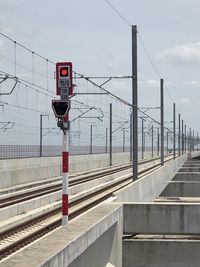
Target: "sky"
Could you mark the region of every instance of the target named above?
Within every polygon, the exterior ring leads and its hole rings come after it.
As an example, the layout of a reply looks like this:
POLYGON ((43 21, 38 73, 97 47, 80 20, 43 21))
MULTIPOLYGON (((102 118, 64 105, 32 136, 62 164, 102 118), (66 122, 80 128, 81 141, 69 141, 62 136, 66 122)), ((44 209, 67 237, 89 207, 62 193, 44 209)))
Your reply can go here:
MULTIPOLYGON (((19 0, 0 0, 0 31, 19 43, 55 62, 62 61, 73 61, 73 69, 79 73, 90 76, 118 76, 131 74, 131 27, 115 13, 105 0, 68 1, 38 0, 31 1, 19 0)), ((177 113, 181 113, 181 117, 187 125, 196 131, 200 131, 200 124, 198 123, 200 94, 199 90, 200 82, 199 72, 200 62, 200 38, 199 33, 200 19, 199 14, 200 2, 196 0, 173 0, 166 1, 150 0, 110 0, 110 2, 131 25, 136 25, 142 40, 138 39, 138 94, 140 107, 159 107, 159 79, 163 77, 165 84, 165 121, 169 123, 172 119, 172 106, 174 101, 177 105, 177 113), (142 42, 145 46, 145 51, 142 42)), ((13 121, 17 124, 13 129, 2 133, 2 139, 4 143, 38 143, 37 135, 39 122, 39 115, 27 115, 25 111, 22 112, 13 107, 5 107, 1 114, 4 121, 13 121), (20 135, 17 126, 28 124, 30 137, 28 137, 27 129, 22 127, 20 135), (36 127, 34 135, 30 127, 36 127)), ((104 87, 129 102, 131 98, 131 80, 113 80, 104 87)), ((13 45, 7 42, 4 38, 0 37, 0 54, 8 57, 13 56, 13 45)), ((1 101, 17 105, 26 95, 25 89, 21 89, 23 93, 18 92, 9 97, 1 97, 1 101)), ((26 65, 31 69, 30 57, 18 48, 17 55, 18 64, 26 65)), ((48 104, 45 108, 46 111, 51 109, 49 100, 44 103, 45 99, 39 103, 35 96, 30 93, 25 100, 25 106, 29 105, 29 101, 36 101, 36 105, 43 107, 48 104)), ((0 56, 0 70, 13 74, 14 68, 0 56)), ((56 144, 60 142, 56 131, 55 134, 46 136, 44 142, 56 144)), ((44 128, 56 127, 55 121, 53 117, 49 119, 44 118, 44 128)), ((45 72, 45 63, 38 62, 34 64, 38 67, 38 72, 45 72)), ((86 91, 87 84, 79 85, 77 81, 77 88, 78 92, 86 91)), ((27 74, 18 68, 18 75, 28 79, 31 74, 27 74)), ((158 110, 150 110, 149 114, 158 119, 159 115, 158 110)), ((53 78, 53 67, 49 68, 49 77, 53 78)), ((54 81, 48 84, 54 92, 55 88, 54 81)), ((94 104, 89 97, 81 99, 94 104)), ((98 122, 90 120, 89 124, 98 122)), ((127 116, 127 111, 124 111, 124 116, 127 116)), ((104 81, 96 81, 100 83, 104 81)))

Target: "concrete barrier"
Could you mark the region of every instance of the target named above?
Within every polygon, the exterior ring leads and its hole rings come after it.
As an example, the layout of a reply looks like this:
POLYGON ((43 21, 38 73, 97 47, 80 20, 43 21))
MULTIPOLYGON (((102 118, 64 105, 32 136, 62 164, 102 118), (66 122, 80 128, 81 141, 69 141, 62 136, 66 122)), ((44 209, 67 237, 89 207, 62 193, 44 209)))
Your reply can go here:
POLYGON ((4 221, 8 219, 21 214, 25 214, 27 212, 52 203, 60 202, 62 193, 63 192, 59 191, 57 192, 51 193, 47 195, 42 196, 32 199, 22 202, 18 204, 15 204, 11 206, 5 207, 0 209, 0 222, 4 221))
MULTIPOLYGON (((75 173, 88 170, 109 166, 110 161, 110 157, 109 153, 105 153, 103 154, 94 154, 86 155, 70 156, 70 173, 75 173)), ((117 165, 127 163, 131 162, 130 161, 130 153, 128 152, 124 152, 122 153, 113 153, 112 158, 112 163, 113 165, 117 165)), ((151 153, 147 152, 144 154, 144 158, 146 159, 151 157, 151 153)), ((141 153, 139 153, 139 159, 141 159, 141 153)))
POLYGON ((173 182, 169 182, 165 189, 163 191, 160 196, 163 197, 200 197, 200 181, 171 181, 173 182))
MULTIPOLYGON (((43 157, 39 158, 14 159, 0 160, 0 189, 11 187, 17 185, 31 182, 36 181, 48 179, 54 177, 61 176, 61 157, 43 157)), ((70 173, 73 173, 85 171, 93 169, 97 169, 103 167, 109 166, 109 154, 94 154, 90 155, 70 156, 70 173)), ((119 164, 128 163, 130 160, 130 155, 127 151, 126 153, 113 153, 113 164, 119 164)))
POLYGON ((41 166, 37 166, 28 168, 20 169, 9 169, 5 171, 0 171, 0 187, 1 189, 18 185, 31 182, 36 181, 47 179, 52 177, 56 177, 61 175, 60 169, 60 165, 54 165, 52 162, 52 165, 41 166))
POLYGON ((200 166, 196 167, 185 167, 185 166, 179 169, 181 170, 178 171, 183 172, 200 172, 200 166))
MULTIPOLYGON (((102 154, 97 154, 83 155, 71 156, 70 159, 70 173, 75 173, 88 170, 100 168, 108 166, 110 162, 109 153, 106 153, 102 154)), ((127 152, 123 153, 113 153, 112 161, 113 165, 121 164, 130 162, 130 154, 127 152)))
POLYGON ((188 158, 189 160, 200 156, 200 151, 194 151, 190 153, 189 151, 188 155, 188 158))
POLYGON ((61 173, 60 157, 43 157, 41 158, 34 158, 18 159, 14 159, 0 160, 0 187, 1 189, 21 184, 27 183, 44 179, 48 179, 50 177, 55 177, 60 175, 61 173))
POLYGON ((186 167, 199 167, 200 166, 200 162, 198 160, 198 164, 197 161, 193 160, 194 162, 193 164, 192 161, 188 161, 183 165, 186 167))
POLYGON ((200 203, 193 203, 189 204, 183 203, 125 203, 123 207, 123 216, 124 220, 123 231, 126 235, 127 233, 134 234, 138 233, 153 234, 188 234, 200 234, 200 229, 199 225, 200 219, 200 203))
POLYGON ((2 171, 6 171, 12 169, 24 169, 38 166, 44 166, 52 164, 53 165, 59 165, 61 161, 60 162, 61 158, 59 157, 38 157, 36 158, 29 158, 11 159, 6 159, 0 160, 0 170, 2 171))
POLYGON ((121 204, 115 204, 102 204, 86 213, 71 221, 67 225, 56 230, 48 235, 8 258, 1 263, 1 267, 40 267, 67 267, 65 266, 74 267, 103 267, 107 266, 122 267, 122 222, 123 218, 122 211, 123 208, 121 204))
MULTIPOLYGON (((1 263, 1 267, 34 267, 38 266, 45 267, 63 267, 67 266, 72 267, 112 267, 122 267, 122 232, 123 208, 121 203, 104 203, 73 220, 67 225, 54 231, 48 235, 8 258, 1 263)), ((186 205, 184 204, 179 210, 177 204, 171 205, 167 215, 166 203, 160 204, 155 204, 148 208, 150 202, 146 208, 142 209, 138 206, 138 210, 135 210, 135 217, 138 228, 129 228, 134 232, 144 229, 149 231, 156 229, 151 220, 157 216, 161 216, 163 225, 156 228, 160 231, 165 228, 172 231, 183 231, 188 228, 192 233, 198 232, 198 222, 200 215, 195 204, 186 205), (172 216, 176 216, 177 222, 171 225, 172 216), (140 225, 140 220, 144 219, 149 221, 140 225), (192 216, 197 216, 193 224, 192 221, 192 216)), ((115 201, 126 201, 140 202, 152 201, 161 193, 167 184, 174 176, 187 159, 187 154, 169 163, 150 174, 136 181, 118 192, 114 194, 115 201)), ((137 244, 134 250, 125 247, 128 242, 132 245, 136 240, 125 240, 123 247, 124 259, 134 255, 134 261, 130 263, 124 260, 124 267, 137 266, 147 266, 158 267, 179 266, 173 256, 173 251, 171 248, 163 250, 158 257, 163 258, 166 264, 161 266, 155 255, 155 261, 150 261, 150 265, 144 265, 148 262, 151 249, 147 243, 141 243, 142 250, 137 244), (166 255, 162 257, 163 252, 167 251, 166 255), (124 249, 130 254, 126 256, 124 249), (169 265, 168 262, 176 264, 169 265), (167 254, 169 250, 170 258, 167 254)), ((82 158, 75 158, 71 157, 71 161, 72 170, 80 171, 86 168, 86 162, 88 162, 87 168, 97 168, 104 167, 100 164, 109 164, 105 159, 107 155, 89 155, 88 157, 84 156, 77 156, 82 158)), ((125 159, 129 159, 129 152, 126 157, 123 153, 116 155, 116 163, 123 163, 125 159)), ((195 256, 193 262, 199 261, 199 256, 195 256)), ((151 254, 158 253, 159 248, 156 253, 153 249, 151 254)), ((187 266, 197 266, 195 265, 190 265, 187 260, 187 266)), ((183 244, 180 245, 183 246, 182 251, 186 251, 183 244)), ((48 168, 49 161, 44 168, 48 168)), ((195 254, 198 250, 194 247, 195 254)), ((146 203, 142 203, 145 208, 146 203)), ((174 251, 179 250, 174 247, 174 251)), ((184 260, 187 257, 183 255, 184 260)), ((152 249, 154 245, 152 242, 152 249)))
POLYGON ((178 172, 173 179, 173 181, 200 181, 200 173, 193 173, 195 172, 190 173, 184 172, 185 173, 179 172, 178 172))
MULTIPOLYGON (((94 193, 97 189, 101 190, 105 189, 117 180, 118 181, 131 177, 132 173, 131 174, 132 169, 127 169, 122 171, 112 174, 93 180, 73 186, 69 186, 69 197, 70 203, 81 197, 86 196, 89 192, 90 194, 94 193)), ((2 226, 1 222, 16 216, 25 214, 32 210, 40 208, 55 202, 60 202, 61 198, 61 190, 47 195, 37 197, 17 204, 7 207, 0 209, 0 227, 2 226)), ((142 165, 139 165, 139 169, 146 168, 142 165)), ((18 195, 18 192, 14 192, 12 196, 18 195)), ((145 164, 145 166, 153 164, 150 162, 145 164)), ((59 185, 59 182, 54 183, 59 185)), ((2 198, 6 197, 4 194, 2 198)), ((75 177, 71 180, 76 179, 75 177)), ((31 193, 31 189, 30 190, 31 193)))
POLYGON ((175 175, 179 169, 185 162, 187 159, 187 155, 184 155, 168 163, 164 166, 145 176, 141 178, 124 188, 114 193, 113 197, 115 197, 115 202, 141 202, 152 201, 163 191, 167 184, 175 175))
MULTIPOLYGON (((199 226, 200 216, 200 203, 172 203, 165 202, 161 203, 157 202, 155 203, 151 202, 145 203, 141 195, 143 193, 148 201, 154 200, 157 192, 158 197, 162 191, 161 196, 181 197, 179 196, 194 197, 199 196, 200 188, 200 173, 188 173, 195 169, 190 167, 197 167, 196 171, 199 171, 198 166, 188 166, 189 168, 182 168, 180 173, 176 173, 178 168, 182 166, 187 157, 186 155, 184 161, 180 158, 176 159, 176 163, 174 162, 160 169, 153 173, 153 179, 150 174, 146 177, 150 178, 141 182, 142 179, 133 183, 129 188, 131 191, 123 191, 124 195, 120 194, 116 201, 127 199, 127 194, 129 201, 135 201, 135 203, 124 203, 124 226, 123 253, 123 267, 142 267, 146 266, 151 267, 198 267, 200 259, 199 249, 200 245, 200 230, 199 226), (163 182, 169 183, 165 190, 163 182), (176 174, 175 179, 171 182, 172 178, 176 174), (156 189, 156 192, 152 189, 153 185, 156 189), (162 180, 162 185, 158 182, 162 180), (144 203, 138 203, 139 200, 144 203), (159 190, 163 187, 164 190, 159 190), (140 188, 142 185, 142 191, 140 188)), ((199 156, 199 152, 192 152, 189 156, 191 160, 186 164, 193 164, 197 162, 191 158, 199 156)), ((188 202, 187 198, 183 198, 183 201, 188 202)), ((195 201, 200 200, 197 197, 195 201)), ((173 197, 169 200, 173 201, 173 197)))
POLYGON ((140 240, 123 240, 123 267, 183 267, 200 267, 200 252, 199 254, 200 240, 167 240, 164 238, 159 240, 154 239, 150 240, 146 239, 140 240))
MULTIPOLYGON (((38 158, 12 159, 0 160, 0 189, 6 188, 26 183, 38 181, 60 176, 62 175, 61 161, 61 157, 40 157, 38 158)), ((87 171, 109 166, 109 152, 104 154, 78 155, 72 155, 69 160, 70 166, 69 170, 70 174, 72 174, 87 171)), ((118 165, 130 162, 130 152, 125 152, 123 153, 113 153, 113 165, 118 165)), ((146 159, 151 156, 149 152, 145 152, 145 157, 146 159)))

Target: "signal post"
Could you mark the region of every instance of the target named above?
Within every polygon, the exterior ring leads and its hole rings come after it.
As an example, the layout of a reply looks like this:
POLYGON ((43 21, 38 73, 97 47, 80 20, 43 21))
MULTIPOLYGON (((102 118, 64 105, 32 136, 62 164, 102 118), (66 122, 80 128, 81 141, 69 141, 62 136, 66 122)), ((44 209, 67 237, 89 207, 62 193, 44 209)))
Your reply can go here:
POLYGON ((69 203, 68 199, 69 191, 68 181, 69 175, 69 134, 70 124, 69 119, 70 101, 69 97, 73 95, 72 78, 72 62, 60 62, 56 64, 56 94, 60 96, 60 100, 52 100, 52 106, 55 116, 57 119, 57 124, 63 132, 63 141, 62 164, 62 171, 63 175, 62 186, 62 225, 68 224, 68 211, 69 203))

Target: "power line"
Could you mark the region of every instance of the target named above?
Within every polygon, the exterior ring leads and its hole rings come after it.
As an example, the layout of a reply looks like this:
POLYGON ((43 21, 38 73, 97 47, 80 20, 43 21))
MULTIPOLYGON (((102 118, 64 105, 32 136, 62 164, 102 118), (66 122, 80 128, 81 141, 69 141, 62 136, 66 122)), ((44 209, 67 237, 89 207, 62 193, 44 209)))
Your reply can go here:
MULTIPOLYGON (((16 117, 16 116, 12 114, 12 115, 5 114, 4 113, 5 117, 9 117, 16 120, 20 121, 24 121, 22 122, 27 121, 30 123, 31 121, 31 123, 35 123, 35 120, 28 119, 16 117)), ((15 113, 17 113, 21 115, 21 113, 20 113, 15 110, 15 113)))
MULTIPOLYGON (((146 47, 143 41, 139 32, 137 32, 138 36, 144 51, 154 71, 158 77, 160 79, 161 79, 161 75, 157 68, 156 67, 146 47)), ((171 96, 167 87, 165 86, 166 91, 171 101, 174 102, 173 98, 171 96)))
MULTIPOLYGON (((73 72, 75 75, 79 75, 80 77, 85 79, 91 83, 96 86, 101 90, 105 92, 112 97, 116 98, 119 101, 129 106, 131 106, 131 104, 105 89, 99 85, 92 81, 87 77, 86 77, 82 74, 76 73, 78 72, 73 71, 73 72)), ((16 44, 17 44, 21 47, 45 60, 47 60, 46 58, 28 48, 13 40, 13 39, 2 33, 0 33, 3 36, 16 44)), ((109 1, 105 0, 117 13, 117 14, 129 24, 130 27, 132 25, 117 11, 109 1)), ((41 86, 34 84, 34 86, 43 90, 51 92, 55 94, 54 92, 47 89, 41 86)), ((30 84, 28 85, 33 85, 32 83, 28 81, 18 77, 19 81, 21 81, 30 84)), ((55 65, 55 63, 53 61, 49 60, 47 61, 50 62, 55 65)), ((1 72, 5 74, 7 73, 3 72, 1 72)))
POLYGON ((31 86, 24 83, 20 81, 18 82, 28 88, 30 88, 30 89, 40 93, 41 94, 43 94, 44 95, 52 98, 53 96, 46 93, 40 91, 36 89, 31 86))
POLYGON ((53 94, 54 95, 55 95, 55 92, 54 92, 36 84, 32 85, 34 84, 30 82, 17 76, 15 77, 12 75, 1 70, 0 71, 0 72, 4 74, 5 75, 9 75, 7 76, 14 78, 12 79, 16 78, 18 79, 18 83, 20 83, 36 91, 38 91, 42 94, 43 94, 53 97, 53 96, 49 95, 46 93, 41 92, 41 91, 34 88, 32 87, 35 86, 37 88, 41 89, 45 91, 53 94), (26 84, 23 83, 28 83, 26 84))
MULTIPOLYGON (((132 106, 131 104, 112 93, 107 90, 101 86, 92 81, 87 77, 86 77, 82 74, 76 73, 78 72, 73 71, 74 75, 78 75, 91 83, 96 86, 101 90, 105 92, 112 97, 116 99, 126 105, 131 107, 132 106)), ((17 42, 11 38, 6 35, 2 33, 0 33, 0 35, 1 35, 14 43, 14 44, 19 46, 42 59, 55 65, 55 62, 52 61, 46 58, 35 52, 23 45, 17 42)), ((158 76, 160 76, 159 73, 154 65, 152 60, 139 34, 138 32, 138 34, 139 38, 142 44, 144 50, 147 55, 149 60, 151 63, 151 64, 158 76)), ((105 0, 113 10, 117 13, 120 18, 130 26, 131 26, 130 22, 122 15, 121 14, 108 0, 105 0)), ((32 109, 25 107, 15 105, 7 104, 9 103, 0 102, 14 107, 25 109, 32 111, 39 112, 47 113, 42 111, 32 109)), ((43 90, 48 91, 54 94, 55 96, 55 93, 41 86, 34 84, 34 86, 43 90)), ((27 83, 31 85, 33 85, 32 83, 23 79, 19 78, 18 77, 19 81, 27 83)), ((159 122, 158 122, 144 112, 141 113, 143 113, 150 118, 155 122, 159 124, 159 122)), ((40 93, 42 92, 40 91, 39 91, 40 93)))
POLYGON ((52 61, 46 58, 39 54, 40 53, 35 52, 29 48, 19 43, 5 34, 4 34, 0 32, 0 36, 1 35, 7 39, 11 41, 16 45, 17 45, 26 50, 30 52, 30 53, 34 53, 34 55, 35 55, 46 61, 47 61, 55 65, 56 64, 52 61))
POLYGON ((155 66, 151 57, 142 39, 139 33, 140 32, 137 32, 138 36, 143 48, 146 55, 149 60, 149 61, 152 66, 152 67, 159 78, 160 80, 161 76, 159 72, 155 66))
POLYGON ((25 110, 33 111, 34 112, 41 113, 53 116, 54 115, 45 111, 38 110, 26 107, 21 106, 19 105, 11 104, 6 102, 0 101, 0 104, 6 105, 17 108, 25 110))
POLYGON ((170 94, 167 86, 165 80, 164 81, 165 87, 168 95, 172 102, 174 103, 175 102, 171 96, 170 94))
MULTIPOLYGON (((55 65, 55 62, 46 58, 38 53, 25 46, 6 35, 7 34, 0 33, 0 35, 1 35, 11 41, 15 44, 15 46, 17 45, 28 51, 33 54, 48 62, 53 63, 51 64, 55 65)), ((139 33, 140 32, 137 32, 138 36, 143 48, 146 55, 149 60, 149 61, 158 77, 161 78, 161 76, 159 72, 155 66, 151 57, 139 33)), ((129 26, 131 26, 131 24, 116 8, 107 0, 104 1, 113 9, 113 11, 129 26)), ((166 88, 167 93, 172 102, 174 102, 174 101, 169 92, 168 88, 166 88)), ((50 90, 45 88, 38 85, 35 86, 38 87, 38 88, 49 91, 50 90)), ((26 82, 32 85, 33 84, 23 79, 18 78, 20 79, 19 80, 26 82)), ((49 92, 52 92, 53 94, 53 90, 49 92)), ((14 63, 11 59, 10 61, 11 61, 14 63)), ((18 63, 17 65, 19 65, 18 63)), ((77 72, 76 74, 78 74, 77 72)))
POLYGON ((124 22, 130 26, 131 26, 130 22, 114 7, 108 0, 105 0, 105 1, 115 12, 124 22))
MULTIPOLYGON (((138 36, 141 43, 143 49, 152 67, 154 71, 158 77, 160 79, 161 79, 161 75, 154 63, 151 56, 150 55, 150 54, 147 49, 145 44, 144 43, 140 34, 138 30, 137 32, 138 36)), ((105 1, 114 11, 120 18, 128 24, 128 26, 132 26, 130 22, 113 6, 108 0, 105 0, 105 1)), ((168 88, 166 88, 166 91, 171 101, 174 102, 174 101, 169 92, 168 88)))
MULTIPOLYGON (((149 54, 147 49, 138 31, 137 32, 138 36, 144 50, 155 72, 158 76, 160 78, 161 76, 157 69, 156 68, 152 60, 150 55, 149 54)), ((105 0, 109 5, 115 12, 116 13, 118 14, 120 18, 124 20, 129 26, 132 26, 132 24, 123 16, 122 15, 108 0, 105 0)))
MULTIPOLYGON (((100 86, 94 82, 87 78, 85 78, 88 81, 99 88, 101 90, 105 92, 115 98, 119 101, 130 107, 132 107, 132 104, 126 101, 125 101, 114 94, 109 92, 109 91, 100 86)), ((146 112, 143 111, 138 108, 139 111, 146 116, 147 116, 152 119, 152 120, 158 124, 159 124, 161 123, 157 121, 146 113, 146 112)), ((79 74, 75 72, 75 74, 80 75, 84 78, 84 76, 85 75, 79 74)))
POLYGON ((25 66, 18 63, 17 63, 11 59, 6 56, 5 56, 1 54, 0 53, 0 57, 4 58, 5 59, 13 64, 15 64, 17 66, 21 67, 21 68, 38 75, 39 76, 44 77, 42 78, 47 78, 47 75, 42 74, 36 71, 34 71, 25 66))
POLYGON ((86 80, 92 84, 97 87, 102 91, 106 93, 106 94, 111 96, 112 97, 116 99, 120 102, 128 106, 132 106, 131 104, 121 98, 114 94, 110 92, 104 88, 100 85, 99 85, 93 81, 86 77, 82 74, 80 74, 76 72, 73 72, 77 75, 78 75, 86 80))

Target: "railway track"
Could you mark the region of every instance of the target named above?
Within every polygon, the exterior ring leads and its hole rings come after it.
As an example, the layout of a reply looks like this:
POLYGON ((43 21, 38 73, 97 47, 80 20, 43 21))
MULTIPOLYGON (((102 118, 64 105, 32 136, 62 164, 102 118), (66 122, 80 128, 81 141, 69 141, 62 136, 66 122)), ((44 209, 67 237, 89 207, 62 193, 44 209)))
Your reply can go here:
MULTIPOLYGON (((13 253, 29 244, 60 226, 61 226, 61 206, 52 211, 46 213, 17 226, 5 231, 0 234, 0 261, 7 257, 13 253)), ((113 193, 122 188, 133 182, 131 175, 127 175, 122 178, 103 187, 99 188, 94 192, 91 192, 83 196, 78 199, 70 201, 69 214, 69 218, 70 220, 74 218, 84 212, 97 205, 103 201, 112 197, 113 193)), ((139 171, 139 178, 151 172, 160 167, 160 163, 159 163, 139 171)), ((172 160, 171 158, 167 158, 165 162, 172 160)))
MULTIPOLYGON (((44 185, 29 189, 30 190, 24 190, 12 193, 7 196, 7 194, 0 196, 0 208, 8 207, 9 206, 38 197, 50 194, 58 191, 62 189, 61 177, 60 179, 53 183, 47 184, 45 183, 44 185)), ((71 177, 69 181, 69 186, 74 186, 79 184, 84 183, 109 175, 129 169, 133 166, 129 164, 127 164, 122 166, 117 166, 109 168, 107 167, 102 170, 99 171, 87 172, 83 175, 82 176, 78 175, 78 177, 71 177)), ((155 161, 159 159, 159 158, 150 159, 139 162, 140 165, 155 161)))

